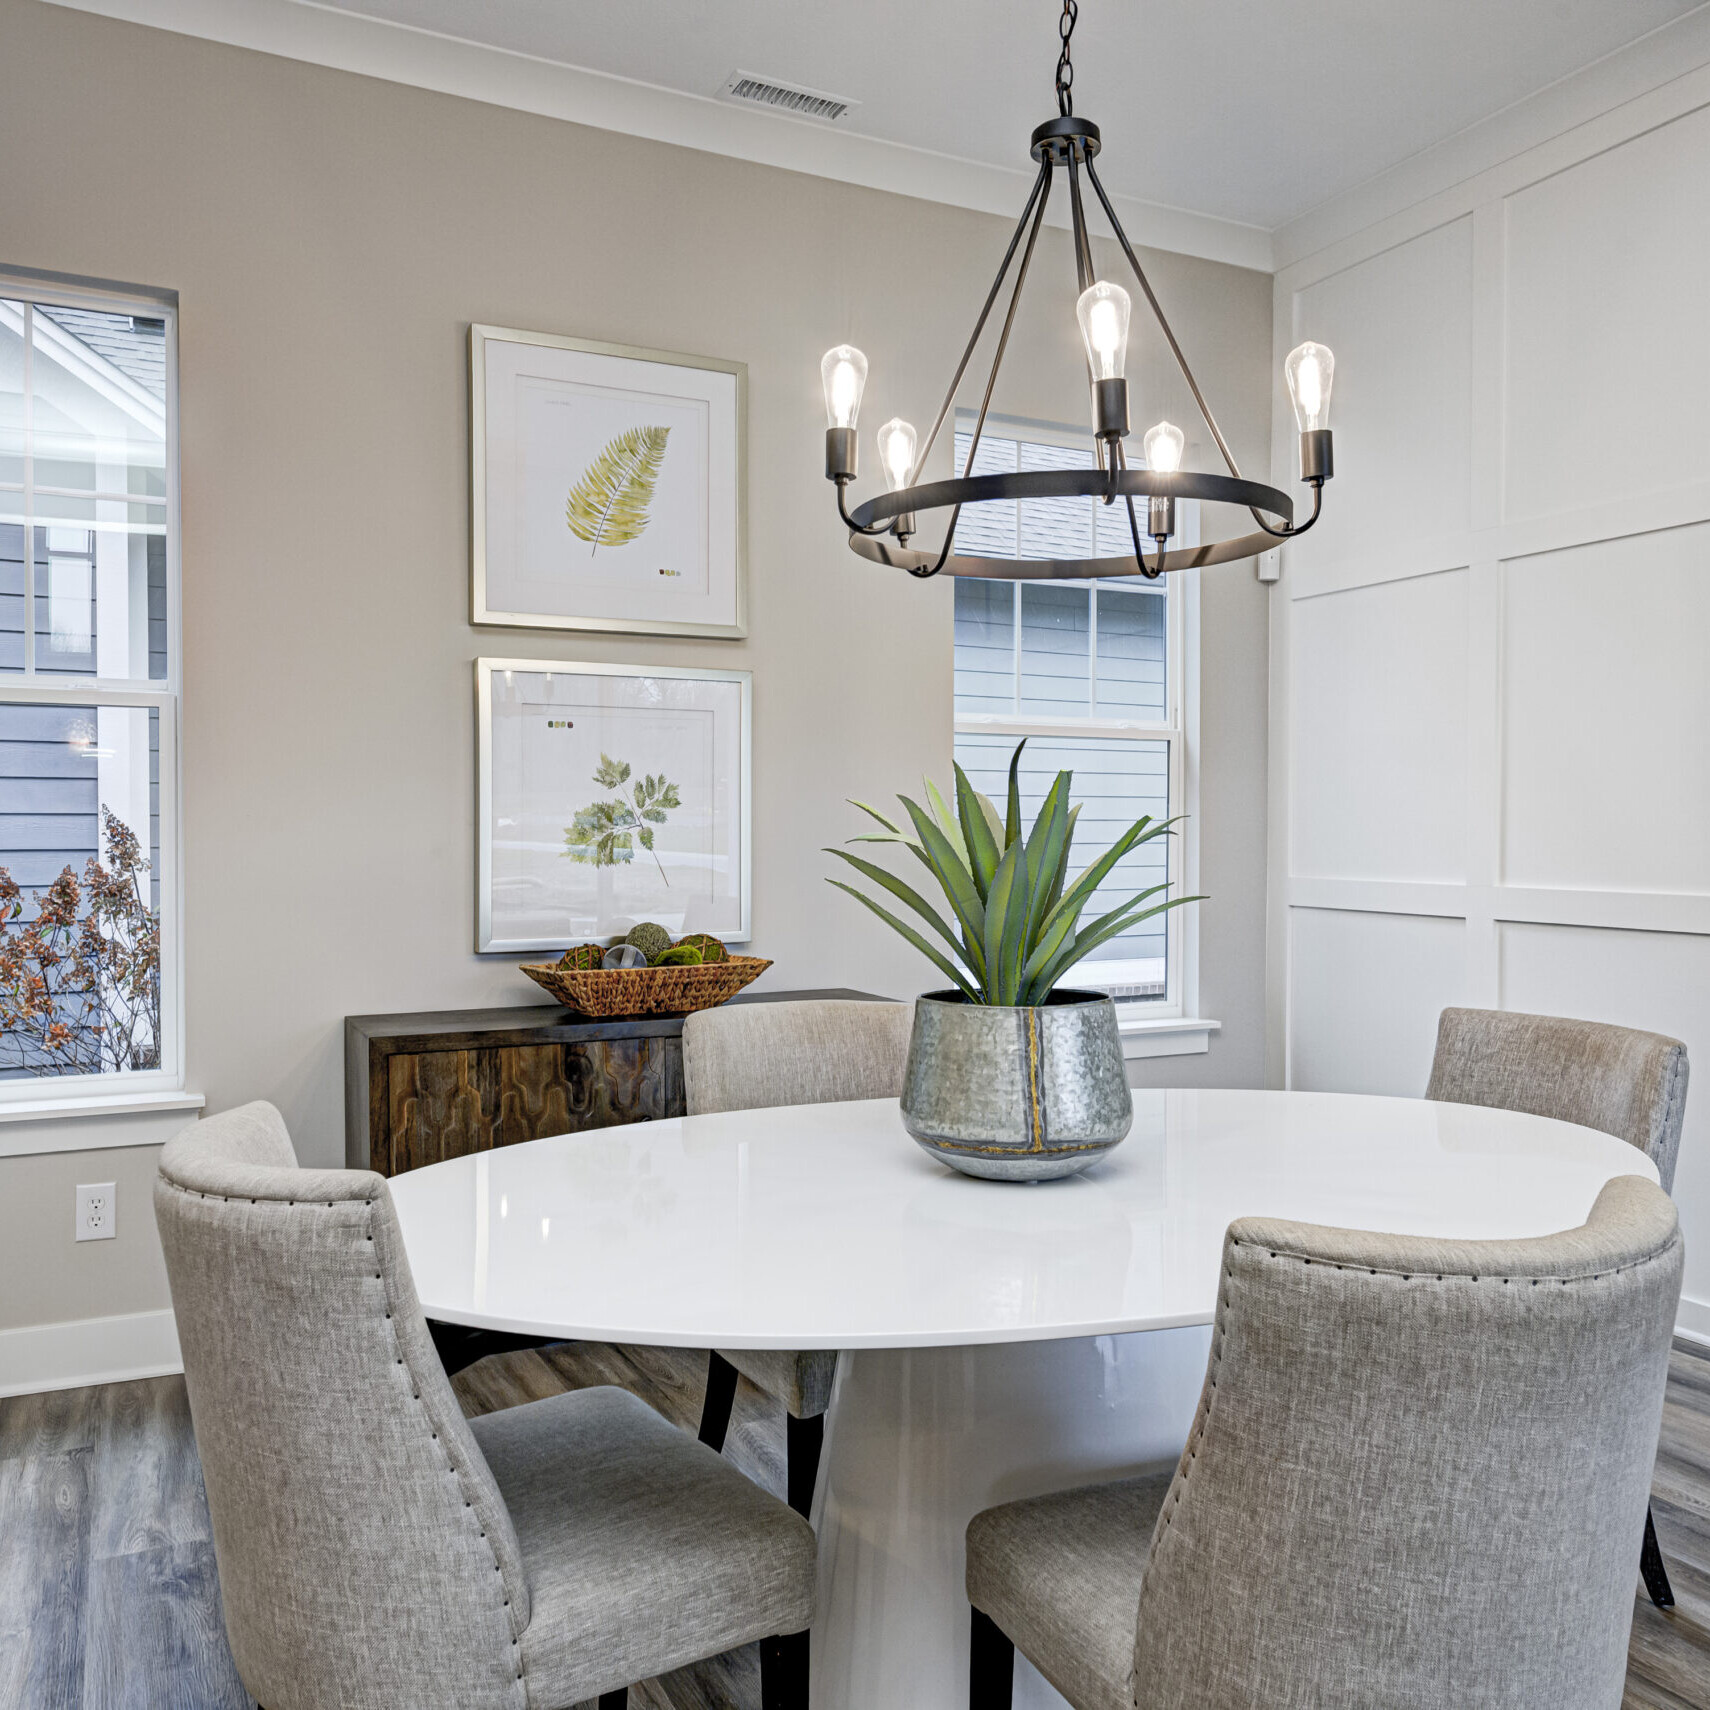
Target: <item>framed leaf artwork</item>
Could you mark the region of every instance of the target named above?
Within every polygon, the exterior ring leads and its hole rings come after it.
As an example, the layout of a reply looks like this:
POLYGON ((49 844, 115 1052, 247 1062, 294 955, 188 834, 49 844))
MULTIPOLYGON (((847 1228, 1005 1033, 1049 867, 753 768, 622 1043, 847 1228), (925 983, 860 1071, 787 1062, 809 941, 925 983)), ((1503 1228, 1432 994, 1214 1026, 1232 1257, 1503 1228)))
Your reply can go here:
POLYGON ((746 364, 476 325, 471 328, 472 620, 477 624, 736 638, 745 636, 746 364))
POLYGON ((656 921, 677 937, 702 930, 734 944, 750 938, 751 674, 743 671, 483 658, 476 661, 478 757, 477 951, 501 953, 554 950, 621 935, 643 920, 656 921))

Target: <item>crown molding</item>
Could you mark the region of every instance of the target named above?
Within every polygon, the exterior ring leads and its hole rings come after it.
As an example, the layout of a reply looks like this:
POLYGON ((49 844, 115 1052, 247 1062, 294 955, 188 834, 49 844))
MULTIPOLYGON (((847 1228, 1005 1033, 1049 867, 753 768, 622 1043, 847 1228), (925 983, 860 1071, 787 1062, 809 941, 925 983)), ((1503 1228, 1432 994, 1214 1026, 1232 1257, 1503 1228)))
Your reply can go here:
POLYGON ((1436 144, 1281 226, 1273 234, 1273 269, 1279 272, 1380 222, 1442 194, 1522 154, 1710 64, 1710 2, 1704 4, 1514 104, 1436 144))
MULTIPOLYGON (((1030 190, 1033 171, 1008 169, 846 132, 822 123, 730 104, 300 0, 42 0, 50 4, 380 79, 874 189, 1014 218, 1030 190)), ((1273 271, 1272 235, 1262 228, 1124 196, 1112 196, 1131 236, 1138 244, 1266 272, 1273 271)), ((1068 225, 1061 210, 1051 224, 1068 225)))

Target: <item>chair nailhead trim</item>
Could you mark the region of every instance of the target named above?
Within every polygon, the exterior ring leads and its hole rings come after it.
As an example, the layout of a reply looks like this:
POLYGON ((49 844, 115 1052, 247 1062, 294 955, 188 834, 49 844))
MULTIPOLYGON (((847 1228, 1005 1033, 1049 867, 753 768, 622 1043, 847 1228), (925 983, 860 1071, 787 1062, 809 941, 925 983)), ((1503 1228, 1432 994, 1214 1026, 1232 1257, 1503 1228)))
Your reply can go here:
MULTIPOLYGON (((466 1511, 472 1509, 473 1503, 462 1481, 462 1475, 447 1453, 447 1473, 458 1480, 466 1511)), ((525 1680, 520 1654, 520 1635, 513 1633, 510 1641, 516 1666, 515 1679, 520 1683, 525 1680)), ((503 1570, 487 1532, 482 1528, 479 1532, 480 1539, 488 1542, 495 1574, 501 1575, 501 1591, 503 1570)), ((396 1323, 393 1322, 394 1345, 399 1349, 398 1366, 405 1365, 401 1343, 398 1339, 396 1323)), ((507 1596, 502 1599, 503 1610, 510 1611, 512 1601, 507 1596)), ((372 1223, 374 1198, 365 1201, 370 1209, 369 1216, 372 1223)), ((412 1385, 412 1398, 420 1402, 420 1391, 412 1385)), ((388 1310, 385 1315, 388 1322, 394 1321, 392 1313, 388 1310)), ((436 1430, 431 1433, 434 1442, 440 1441, 436 1430)), ((383 1273, 376 1273, 376 1279, 384 1282, 383 1273)), ((371 1229, 367 1239, 373 1241, 371 1229)), ((508 1615, 506 1625, 511 1625, 508 1615)))
MULTIPOLYGON (((1398 1273, 1367 1267, 1359 1267, 1372 1277, 1387 1275, 1404 1282, 1421 1281, 1481 1283, 1486 1282, 1509 1284, 1513 1282, 1529 1282, 1534 1288, 1547 1281, 1558 1281, 1564 1287, 1576 1283, 1594 1283, 1618 1277, 1664 1257, 1679 1240, 1678 1230, 1670 1241, 1655 1251, 1642 1256, 1629 1265, 1616 1267, 1611 1270, 1566 1277, 1514 1278, 1478 1273, 1398 1273)), ((1322 1259, 1316 1261, 1305 1255, 1267 1249, 1270 1259, 1300 1264, 1304 1267, 1324 1263, 1322 1259)), ((1243 1244, 1231 1237, 1228 1245, 1237 1249, 1243 1244)), ((1348 1268, 1338 1263, 1334 1269, 1342 1271, 1348 1268)))

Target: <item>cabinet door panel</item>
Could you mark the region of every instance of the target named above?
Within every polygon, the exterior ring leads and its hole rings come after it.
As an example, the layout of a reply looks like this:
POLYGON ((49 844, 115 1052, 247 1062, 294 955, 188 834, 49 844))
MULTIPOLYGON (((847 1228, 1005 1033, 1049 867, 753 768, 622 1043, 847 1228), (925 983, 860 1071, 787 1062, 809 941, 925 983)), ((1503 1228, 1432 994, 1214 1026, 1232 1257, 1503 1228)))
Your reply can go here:
POLYGON ((681 1043, 674 1037, 655 1037, 398 1053, 386 1059, 386 1130, 375 1165, 391 1175, 448 1158, 531 1139, 683 1114, 681 1043))

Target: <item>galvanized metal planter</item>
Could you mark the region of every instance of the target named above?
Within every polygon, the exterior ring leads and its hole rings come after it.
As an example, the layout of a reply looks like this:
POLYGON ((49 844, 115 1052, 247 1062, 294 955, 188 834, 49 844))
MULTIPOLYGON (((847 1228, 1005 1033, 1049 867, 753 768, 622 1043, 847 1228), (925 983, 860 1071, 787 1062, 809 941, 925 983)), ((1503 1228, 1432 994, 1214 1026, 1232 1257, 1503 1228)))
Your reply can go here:
POLYGON ((924 994, 917 1000, 901 1105, 906 1129, 926 1151, 963 1173, 998 1180, 1030 1182, 1068 1176, 1096 1161, 1125 1137, 1132 1122, 1132 1101, 1126 1078, 1114 1003, 1101 993, 1059 989, 1040 1007, 1006 1007, 971 1004, 955 991, 924 994))

